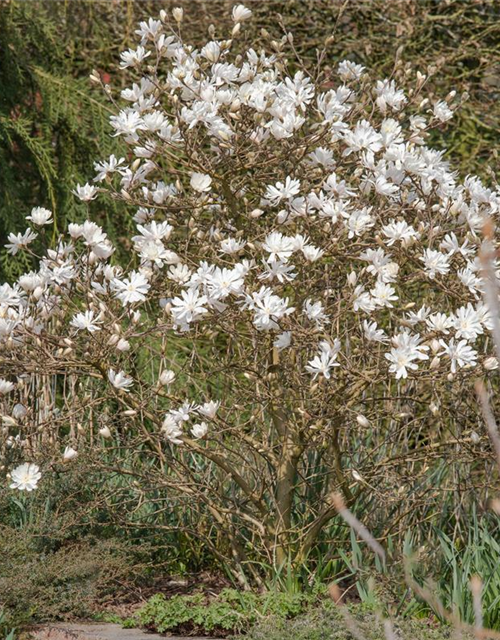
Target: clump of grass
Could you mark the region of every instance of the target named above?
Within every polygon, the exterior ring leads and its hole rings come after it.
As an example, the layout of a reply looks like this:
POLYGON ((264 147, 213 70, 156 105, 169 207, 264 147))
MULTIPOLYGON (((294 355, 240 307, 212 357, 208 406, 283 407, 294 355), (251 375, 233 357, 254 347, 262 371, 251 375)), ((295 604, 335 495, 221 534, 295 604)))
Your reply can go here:
MULTIPOLYGON (((296 619, 286 620, 275 617, 269 618, 259 623, 245 636, 247 640, 306 640, 352 640, 353 636, 341 610, 331 603, 327 603, 322 607, 312 610, 296 619)), ((364 640, 387 640, 388 637, 400 640, 446 640, 452 637, 451 629, 447 627, 440 627, 430 621, 420 621, 409 619, 400 619, 392 623, 392 636, 387 634, 387 629, 384 625, 384 620, 374 612, 372 608, 357 604, 347 606, 347 614, 351 624, 355 626, 358 636, 364 640)), ((462 640, 470 640, 472 636, 462 635, 462 640)))

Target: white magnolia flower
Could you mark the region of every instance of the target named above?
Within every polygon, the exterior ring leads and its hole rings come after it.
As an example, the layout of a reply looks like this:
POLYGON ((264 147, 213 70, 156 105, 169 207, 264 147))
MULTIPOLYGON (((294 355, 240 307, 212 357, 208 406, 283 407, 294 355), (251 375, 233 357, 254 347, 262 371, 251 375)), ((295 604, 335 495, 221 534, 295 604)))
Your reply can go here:
POLYGON ((0 395, 4 395, 9 393, 15 388, 15 384, 2 378, 0 378, 0 395))
POLYGON ((240 4, 233 7, 232 14, 233 22, 238 23, 244 21, 250 18, 253 12, 242 4, 240 4))
POLYGON ((227 254, 232 255, 239 253, 245 246, 246 242, 241 240, 237 240, 234 238, 226 238, 220 242, 220 251, 227 254))
POLYGON ((262 244, 262 248, 269 253, 269 261, 281 260, 285 262, 290 258, 292 254, 296 249, 296 242, 294 238, 284 236, 279 232, 271 232, 262 244))
POLYGON ((292 332, 288 331, 284 331, 278 335, 272 345, 280 351, 290 346, 292 337, 292 332))
POLYGON ((407 101, 403 91, 396 89, 395 81, 386 79, 382 81, 378 81, 375 89, 377 96, 376 102, 383 114, 388 107, 396 111, 399 111, 407 101))
POLYGON ((373 299, 369 293, 365 291, 362 285, 357 285, 355 288, 354 293, 353 310, 357 312, 359 310, 363 311, 368 314, 374 311, 376 307, 376 305, 373 299))
POLYGON ((130 345, 129 341, 123 338, 122 338, 117 342, 116 347, 116 349, 120 351, 125 352, 130 350, 130 345))
POLYGON ((142 273, 135 271, 133 271, 128 278, 121 280, 117 278, 113 279, 111 284, 116 293, 116 297, 121 301, 124 306, 138 302, 142 302, 146 300, 146 295, 150 288, 147 278, 142 273))
POLYGON ((175 381, 176 376, 173 370, 164 370, 160 375, 159 380, 160 384, 164 386, 167 386, 171 384, 175 381))
POLYGON ((77 185, 75 190, 71 192, 76 195, 81 201, 86 202, 93 200, 97 197, 98 193, 98 189, 94 186, 87 183, 83 186, 77 185))
POLYGON ((50 210, 40 207, 36 207, 32 209, 30 216, 26 216, 27 220, 31 221, 34 225, 41 226, 53 223, 52 214, 50 210))
POLYGON ((111 154, 108 161, 96 162, 94 164, 94 169, 98 172, 93 181, 101 182, 111 174, 119 170, 120 170, 122 164, 124 163, 125 159, 124 157, 117 159, 115 155, 111 154))
POLYGON ((215 417, 217 412, 220 405, 220 401, 209 401, 198 407, 198 412, 208 418, 213 420, 215 417))
POLYGON ((289 299, 284 299, 274 294, 270 288, 262 287, 258 292, 254 292, 251 296, 247 295, 245 304, 254 312, 254 326, 258 329, 264 331, 279 329, 278 321, 295 311, 295 307, 288 307, 289 299))
POLYGON ((191 433, 195 439, 199 439, 204 438, 208 431, 208 427, 207 423, 203 422, 195 424, 194 424, 192 428, 191 429, 191 433))
POLYGON ((216 63, 220 56, 221 50, 220 43, 213 41, 208 43, 201 49, 200 54, 210 62, 212 63, 216 63))
POLYGON ((451 338, 447 344, 443 339, 439 341, 443 348, 442 352, 438 353, 438 355, 446 355, 451 361, 451 373, 456 373, 457 367, 462 368, 466 366, 476 366, 477 352, 468 344, 466 340, 460 340, 459 342, 455 342, 455 338, 451 338))
POLYGON ((390 363, 389 371, 396 374, 396 379, 404 378, 404 379, 408 377, 408 369, 413 370, 418 370, 418 365, 414 360, 416 359, 406 347, 394 347, 390 352, 385 354, 385 356, 390 363))
POLYGON ((340 341, 336 339, 333 346, 326 341, 322 341, 319 346, 319 351, 318 355, 308 362, 305 368, 309 373, 313 374, 313 381, 320 373, 327 379, 330 379, 331 375, 331 368, 340 366, 336 359, 341 347, 340 341))
POLYGON ((205 306, 208 301, 205 295, 200 294, 198 290, 192 289, 181 291, 181 298, 177 297, 172 300, 172 305, 171 312, 175 322, 181 325, 188 324, 197 320, 209 311, 205 306))
POLYGON ((324 251, 312 245, 307 245, 303 247, 302 252, 307 261, 312 263, 317 261, 319 259, 324 255, 324 251))
POLYGON ((390 285, 380 281, 378 281, 373 289, 369 290, 373 301, 376 306, 393 308, 392 302, 398 300, 398 296, 395 293, 395 289, 390 285))
POLYGON ((136 50, 130 49, 121 53, 120 56, 121 59, 120 66, 123 70, 124 69, 130 66, 135 66, 140 64, 146 58, 151 55, 151 52, 146 50, 141 44, 136 50))
POLYGON ((483 328, 480 315, 470 303, 466 307, 462 307, 457 310, 450 321, 456 330, 455 337, 474 341, 479 335, 483 334, 483 328))
POLYGON ((103 322, 98 318, 96 318, 93 310, 86 310, 85 312, 76 314, 71 320, 70 324, 79 330, 85 329, 91 333, 98 331, 102 328, 99 325, 103 322))
POLYGON ((436 313, 428 316, 425 321, 430 330, 442 333, 447 334, 449 333, 449 329, 453 324, 453 320, 444 313, 436 313))
POLYGON ((184 442, 179 438, 184 434, 178 423, 171 414, 167 414, 164 419, 161 430, 167 440, 174 444, 181 444, 184 442))
POLYGON ((364 334, 367 340, 371 341, 380 342, 387 342, 388 339, 383 329, 377 329, 377 322, 370 322, 364 319, 363 324, 364 334))
POLYGON ((19 233, 15 234, 10 232, 7 239, 10 241, 5 245, 8 253, 12 255, 16 255, 21 249, 24 249, 37 238, 38 234, 37 234, 30 229, 27 229, 23 234, 19 233))
POLYGON ((453 117, 453 111, 449 108, 447 103, 443 101, 439 101, 434 104, 433 111, 435 117, 443 123, 449 120, 453 117))
POLYGON ((69 446, 66 446, 63 456, 63 461, 68 462, 78 457, 78 452, 73 448, 69 446))
POLYGON ((191 174, 190 183, 191 187, 196 191, 200 193, 210 191, 212 182, 212 179, 209 175, 201 173, 195 172, 191 174))
POLYGON ((41 478, 41 474, 38 466, 31 463, 23 463, 11 471, 10 476, 12 481, 9 488, 30 492, 36 489, 38 482, 41 478))
POLYGON ((424 360, 428 360, 428 356, 425 352, 429 350, 428 346, 420 344, 421 339, 418 334, 411 335, 407 330, 394 336, 392 340, 394 346, 389 353, 384 354, 390 364, 389 371, 396 374, 396 379, 404 378, 408 378, 408 370, 418 370, 418 365, 416 361, 424 360))
POLYGON ((308 299, 304 302, 304 312, 307 318, 311 321, 315 323, 318 328, 320 328, 329 320, 328 316, 325 312, 323 305, 320 301, 313 302, 312 300, 308 299))
POLYGON ((486 370, 495 370, 499 367, 499 363, 497 358, 492 356, 490 356, 484 360, 483 365, 486 370))
POLYGON ((343 81, 358 80, 361 76, 365 69, 365 67, 348 60, 344 60, 339 63, 338 68, 338 72, 343 81))
POLYGON ((423 256, 419 258, 424 264, 424 268, 431 279, 434 279, 438 275, 444 275, 448 273, 450 267, 448 257, 437 250, 429 249, 425 249, 423 256))
POLYGON ((133 379, 126 375, 124 371, 115 372, 112 368, 108 372, 108 378, 110 382, 114 387, 118 389, 127 391, 133 384, 133 379))
POLYGON ((404 220, 399 220, 397 221, 391 220, 391 222, 382 227, 382 232, 387 239, 385 243, 390 247, 397 242, 401 241, 403 246, 407 246, 414 240, 418 239, 420 235, 415 229, 404 220))
POLYGON ((264 197, 272 203, 275 206, 279 204, 282 200, 290 200, 300 192, 300 180, 291 178, 290 176, 287 176, 284 183, 282 182, 278 182, 273 186, 268 186, 264 197))

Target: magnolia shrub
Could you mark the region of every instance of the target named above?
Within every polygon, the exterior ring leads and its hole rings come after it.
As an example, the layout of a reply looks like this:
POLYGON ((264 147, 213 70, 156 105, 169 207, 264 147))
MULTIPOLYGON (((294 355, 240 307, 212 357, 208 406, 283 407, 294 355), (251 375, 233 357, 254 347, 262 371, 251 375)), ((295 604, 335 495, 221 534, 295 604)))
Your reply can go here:
POLYGON ((116 111, 110 119, 112 134, 123 142, 123 155, 96 162, 93 182, 74 188, 88 217, 70 225, 56 243, 42 252, 45 226, 53 224, 51 211, 33 208, 25 232, 10 234, 7 249, 13 255, 24 251, 33 259, 33 270, 0 287, 1 382, 3 423, 1 447, 12 463, 37 461, 44 473, 50 471, 39 452, 52 445, 66 464, 83 451, 95 463, 131 478, 138 504, 154 488, 162 509, 179 513, 178 526, 205 538, 213 554, 230 558, 241 580, 258 572, 250 561, 259 558, 279 565, 288 558, 305 558, 335 514, 331 492, 341 490, 349 504, 363 497, 397 505, 402 490, 424 473, 434 456, 453 455, 471 417, 469 379, 497 366, 486 337, 492 320, 483 300, 478 253, 484 220, 499 213, 500 196, 472 175, 460 180, 441 151, 426 146, 432 130, 450 120, 460 100, 452 91, 444 101, 425 98, 427 77, 398 63, 391 77, 376 81, 361 65, 345 60, 333 71, 322 64, 327 50, 319 55, 317 68, 307 70, 293 54, 293 38, 288 33, 279 41, 245 42, 244 24, 252 12, 240 5, 234 7, 231 39, 213 38, 200 48, 185 43, 181 35, 182 9, 139 24, 137 47, 121 53, 121 67, 131 83, 117 95, 109 85, 102 85, 116 111), (137 231, 122 241, 129 262, 119 261, 106 231, 89 218, 108 197, 128 204, 137 231))

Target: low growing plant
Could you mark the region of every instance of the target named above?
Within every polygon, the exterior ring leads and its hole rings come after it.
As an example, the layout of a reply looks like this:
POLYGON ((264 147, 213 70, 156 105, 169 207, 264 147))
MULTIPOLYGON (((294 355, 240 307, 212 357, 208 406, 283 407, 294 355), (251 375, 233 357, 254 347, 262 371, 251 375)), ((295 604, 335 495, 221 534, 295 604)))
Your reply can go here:
POLYGON ((221 633, 246 631, 258 622, 270 616, 279 619, 290 619, 302 614, 312 605, 317 605, 320 596, 325 594, 325 590, 318 589, 314 594, 292 594, 276 591, 262 593, 244 592, 233 589, 224 589, 217 596, 209 597, 202 593, 188 596, 178 595, 168 599, 162 594, 155 595, 140 610, 134 617, 126 622, 126 626, 135 626, 139 624, 157 632, 221 633))
MULTIPOLYGON (((384 619, 371 608, 366 606, 352 604, 342 610, 330 605, 309 611, 304 615, 291 620, 285 620, 277 618, 270 618, 262 621, 249 631, 245 637, 249 640, 288 640, 292 638, 296 640, 350 640, 355 637, 364 640, 384 640, 395 638, 399 640, 451 640, 453 636, 452 629, 445 627, 439 627, 428 621, 419 621, 408 619, 399 619, 391 626, 390 631, 393 635, 388 635, 388 627, 384 625, 384 619)), ((462 640, 472 640, 473 636, 468 634, 462 634, 462 640)))

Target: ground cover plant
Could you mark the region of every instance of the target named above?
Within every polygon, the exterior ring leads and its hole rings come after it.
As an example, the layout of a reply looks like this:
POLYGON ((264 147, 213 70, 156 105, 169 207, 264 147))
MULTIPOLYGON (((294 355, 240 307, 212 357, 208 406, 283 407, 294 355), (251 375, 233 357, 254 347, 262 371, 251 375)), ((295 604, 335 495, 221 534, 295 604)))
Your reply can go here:
MULTIPOLYGON (((300 640, 349 640, 358 637, 368 640, 387 640, 387 638, 399 638, 403 640, 444 640, 453 637, 451 629, 437 627, 422 621, 401 619, 390 631, 393 635, 388 635, 383 619, 375 614, 370 608, 354 605, 349 608, 349 616, 355 624, 354 631, 347 626, 344 618, 336 608, 328 607, 314 611, 310 611, 307 615, 286 621, 273 619, 262 622, 256 625, 246 637, 250 640, 285 640, 290 637, 300 640)), ((475 637, 473 635, 463 634, 464 640, 475 637)))
MULTIPOLYGON (((155 531, 224 570, 240 589, 266 588, 271 577, 281 579, 288 566, 302 588, 348 571, 344 584, 369 600, 372 590, 353 578, 362 569, 363 553, 351 568, 346 548, 357 554, 352 513, 361 514, 378 541, 354 527, 377 551, 376 569, 391 579, 406 570, 404 557, 388 572, 380 544, 397 549, 412 531, 411 547, 422 547, 451 516, 456 531, 439 536, 450 565, 456 563, 455 542, 465 535, 473 505, 483 506, 496 489, 495 463, 472 384, 479 375, 493 385, 499 360, 489 333, 496 330, 496 308, 482 297, 498 279, 493 226, 500 204, 495 178, 458 174, 440 146, 468 97, 452 89, 439 97, 427 90, 437 69, 416 69, 398 57, 383 77, 351 59, 327 65, 328 39, 312 65, 303 59, 291 31, 278 38, 246 29, 256 17, 249 6, 235 5, 221 28, 209 27, 209 41, 191 44, 184 30, 184 12, 181 6, 141 22, 135 32, 137 43, 119 54, 122 79, 114 85, 97 69, 90 79, 108 101, 114 153, 95 161, 93 178, 71 186, 77 203, 71 223, 59 224, 49 202, 40 202, 26 214, 26 226, 8 233, 6 251, 22 274, 0 286, 1 394, 3 427, 0 444, 6 489, 36 503, 37 488, 82 465, 90 476, 98 507, 88 518, 122 532, 155 531), (119 242, 94 213, 112 205, 129 216, 119 242), (485 255, 492 264, 485 280, 485 255)), ((460 598, 471 575, 452 576, 457 585, 448 599, 466 621, 477 615, 475 600, 460 598)), ((150 607, 171 608, 158 597, 150 607)), ((479 528, 467 544, 478 547, 479 528)), ((422 601, 421 583, 411 575, 422 601)), ((494 610, 495 595, 486 602, 494 610)))

